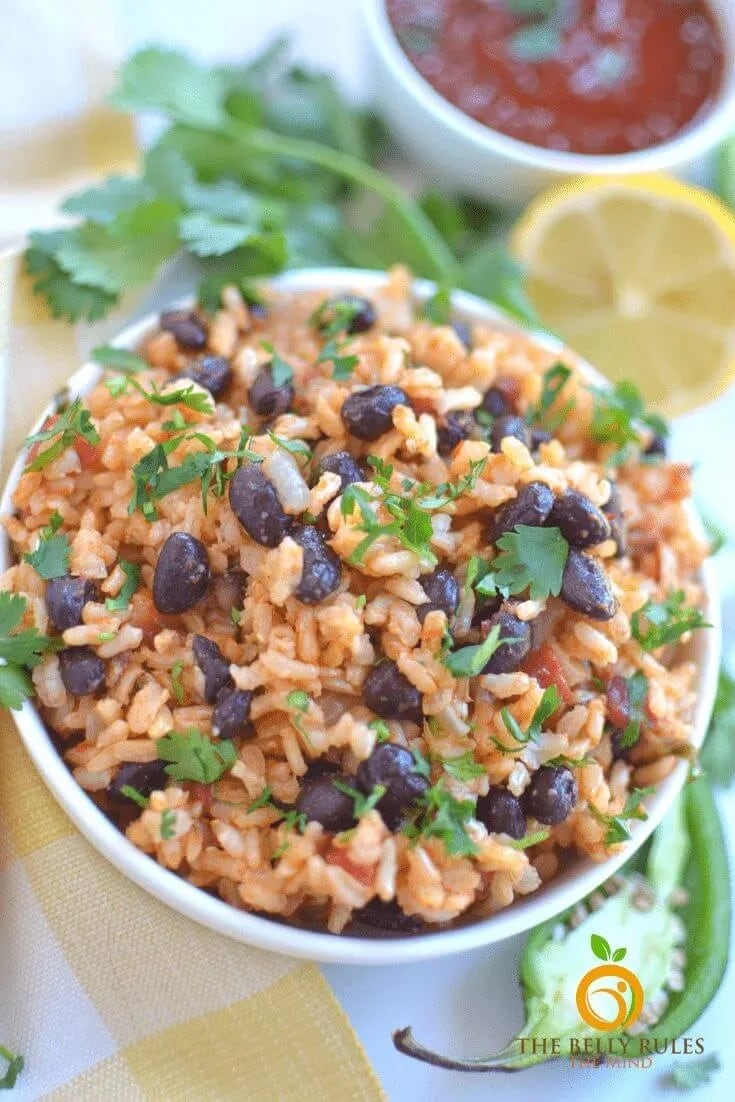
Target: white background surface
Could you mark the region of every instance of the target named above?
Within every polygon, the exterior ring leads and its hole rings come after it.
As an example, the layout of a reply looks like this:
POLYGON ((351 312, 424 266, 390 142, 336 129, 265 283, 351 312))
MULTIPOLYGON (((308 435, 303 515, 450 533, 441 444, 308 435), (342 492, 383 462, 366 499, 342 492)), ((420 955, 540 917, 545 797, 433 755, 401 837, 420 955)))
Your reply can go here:
MULTIPOLYGON (((432 1102, 441 1098, 467 1102, 491 1098, 500 1102, 557 1102, 568 1097, 586 1098, 594 1091, 599 1102, 631 1102, 638 1099, 677 1096, 662 1084, 670 1059, 661 1058, 652 1070, 573 1070, 563 1063, 549 1064, 515 1075, 476 1075, 447 1072, 408 1060, 392 1049, 391 1030, 410 1024, 420 1040, 443 1051, 459 1055, 478 1055, 499 1050, 523 1023, 517 964, 523 941, 521 937, 489 950, 479 950, 438 962, 404 967, 360 968, 327 965, 322 968, 353 1023, 392 1102, 432 1102)), ((358 0, 206 0, 110 0, 110 6, 100 0, 100 8, 112 7, 120 20, 124 53, 137 46, 155 42, 184 48, 206 60, 241 59, 259 50, 267 40, 283 30, 291 34, 298 58, 336 73, 344 89, 355 97, 369 94, 370 79, 362 49, 358 0)), ((77 110, 86 91, 73 65, 49 51, 62 29, 66 5, 52 0, 3 0, 5 51, 25 61, 0 77, 0 127, 40 121, 77 110), (46 77, 43 81, 23 81, 22 91, 12 84, 19 71, 38 71, 41 64, 46 77), (38 35, 38 27, 50 27, 48 42, 38 35), (29 103, 28 88, 35 89, 29 103)), ((697 496, 705 511, 735 535, 735 390, 724 401, 683 419, 675 428, 673 454, 697 460, 697 496)), ((724 1067, 712 1085, 701 1089, 691 1097, 716 1102, 732 1095, 735 1072, 731 1025, 735 1019, 735 985, 731 971, 723 987, 692 1033, 703 1037, 708 1052, 718 1052, 724 1067)), ((720 553, 725 602, 726 638, 732 661, 735 638, 735 551, 720 553)), ((735 796, 722 800, 731 840, 735 833, 735 796)))

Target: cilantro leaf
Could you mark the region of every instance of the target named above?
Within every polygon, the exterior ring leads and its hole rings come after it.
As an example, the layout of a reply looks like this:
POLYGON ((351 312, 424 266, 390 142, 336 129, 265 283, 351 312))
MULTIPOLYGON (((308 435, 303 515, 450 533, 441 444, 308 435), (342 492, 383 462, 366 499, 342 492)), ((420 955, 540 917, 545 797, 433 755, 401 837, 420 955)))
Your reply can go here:
POLYGON ((446 655, 443 659, 443 663, 456 678, 471 677, 481 674, 491 657, 500 646, 513 642, 514 638, 500 638, 500 625, 495 625, 481 644, 471 645, 463 647, 446 655))
POLYGON ((17 666, 0 664, 0 705, 13 710, 20 710, 25 700, 33 696, 33 685, 25 670, 17 666))
POLYGON ((286 700, 288 707, 305 714, 309 710, 310 702, 308 694, 301 690, 293 690, 287 694, 286 700))
POLYGON ((443 508, 474 488, 486 465, 487 459, 483 458, 470 462, 468 472, 455 483, 448 482, 437 485, 432 493, 427 493, 427 487, 424 483, 418 487, 416 502, 422 509, 433 510, 443 508))
POLYGON ((451 293, 448 287, 441 287, 423 302, 421 309, 421 315, 436 325, 449 325, 451 321, 452 311, 451 293))
POLYGON ((262 346, 271 356, 270 369, 275 387, 279 387, 291 382, 294 374, 293 369, 286 361, 281 358, 275 350, 273 345, 268 342, 262 342, 262 346))
POLYGON ((292 440, 278 435, 268 428, 267 433, 269 437, 277 446, 294 455, 302 455, 309 459, 312 454, 311 448, 302 440, 296 439, 292 440))
POLYGON ((42 579, 47 580, 63 576, 68 570, 71 551, 67 535, 56 533, 63 522, 58 512, 54 512, 50 519, 49 525, 43 528, 40 533, 38 545, 34 551, 24 554, 23 558, 33 566, 42 579))
POLYGON ((390 741, 391 735, 390 729, 385 721, 381 719, 374 719, 367 726, 375 731, 377 742, 381 743, 390 741))
POLYGON ((180 52, 152 47, 139 51, 124 64, 119 76, 119 85, 110 98, 114 106, 131 112, 158 110, 177 120, 194 126, 217 127, 225 118, 222 104, 227 88, 224 76, 219 70, 208 71, 180 52))
POLYGON ((721 1070, 721 1063, 717 1054, 710 1054, 698 1059, 688 1059, 684 1061, 676 1061, 672 1066, 670 1079, 673 1085, 679 1090, 688 1091, 710 1083, 713 1075, 721 1070))
POLYGON ((118 300, 118 295, 76 280, 60 265, 56 258, 55 252, 71 231, 34 232, 29 235, 30 243, 25 255, 25 268, 32 281, 34 293, 45 299, 52 316, 74 322, 85 320, 91 322, 97 321, 104 317, 118 300))
POLYGON ((143 179, 131 177, 112 176, 100 184, 74 194, 65 199, 61 206, 62 212, 102 224, 106 224, 114 220, 117 215, 150 201, 155 197, 154 189, 143 179))
POLYGON ((339 380, 345 380, 351 377, 353 371, 359 362, 359 356, 352 354, 341 354, 345 343, 333 339, 324 344, 320 352, 316 362, 320 364, 331 361, 333 365, 332 378, 339 380))
POLYGON ((620 740, 620 746, 627 749, 635 745, 640 737, 642 724, 644 720, 644 707, 648 692, 648 679, 641 671, 637 671, 626 681, 628 697, 628 710, 629 718, 620 740))
POLYGON ((108 611, 117 611, 127 609, 134 594, 138 587, 142 567, 136 564, 120 558, 119 565, 127 577, 117 597, 106 599, 105 604, 108 611))
POLYGON ((183 662, 177 661, 172 665, 170 675, 171 688, 174 698, 179 705, 183 704, 185 700, 185 692, 181 678, 183 670, 183 662))
POLYGON ((15 631, 23 618, 27 605, 26 598, 18 594, 13 594, 0 590, 0 660, 4 660, 9 665, 34 667, 40 662, 46 652, 57 647, 57 641, 39 633, 35 627, 19 631, 15 631))
POLYGON ((442 761, 442 766, 445 772, 457 781, 464 782, 486 775, 486 770, 484 766, 475 760, 473 752, 469 750, 461 755, 442 761))
POLYGON ((613 467, 622 463, 628 458, 631 448, 640 448, 642 441, 640 429, 645 426, 661 437, 666 438, 669 432, 667 423, 658 415, 647 413, 641 394, 635 384, 627 380, 617 382, 612 388, 590 387, 594 402, 590 434, 597 443, 615 445, 616 451, 607 460, 613 467))
POLYGON ((326 339, 333 338, 348 331, 353 321, 361 311, 363 307, 361 302, 346 297, 342 299, 325 299, 312 313, 309 318, 309 324, 320 331, 326 339))
POLYGON ((710 627, 700 610, 684 604, 686 594, 681 590, 670 592, 665 601, 661 602, 648 601, 643 607, 631 615, 631 627, 633 636, 647 652, 677 642, 684 634, 697 629, 710 627))
POLYGON ((167 808, 162 812, 160 823, 160 832, 162 840, 170 840, 174 835, 177 817, 176 813, 173 809, 167 808))
POLYGON ((735 681, 724 668, 720 673, 720 677, 711 721, 701 757, 702 764, 712 783, 720 787, 729 787, 735 778, 735 681))
POLYGON ((179 781, 193 781, 210 784, 217 780, 234 765, 237 759, 237 752, 232 742, 227 740, 216 743, 205 737, 196 728, 189 728, 185 734, 174 732, 157 740, 158 758, 169 763, 165 770, 168 775, 179 781))
POLYGON ((416 802, 419 809, 418 814, 413 823, 405 827, 403 832, 415 841, 421 838, 437 838, 443 842, 448 854, 455 856, 472 856, 477 852, 477 848, 465 829, 469 819, 473 817, 475 805, 473 800, 457 800, 444 787, 442 778, 434 786, 429 788, 416 802))
POLYGON ((22 1055, 15 1055, 4 1046, 0 1045, 0 1057, 6 1062, 7 1066, 4 1074, 0 1080, 0 1089, 13 1089, 19 1076, 25 1068, 24 1059, 22 1055))
POLYGON ((24 472, 40 471, 58 458, 80 438, 95 446, 99 443, 100 437, 92 421, 89 411, 84 407, 80 398, 76 398, 52 423, 27 438, 26 446, 44 443, 49 443, 49 447, 38 451, 34 458, 25 465, 24 472))
POLYGON ((531 424, 535 424, 552 433, 557 431, 575 407, 576 403, 572 397, 564 405, 558 406, 558 401, 572 374, 571 369, 562 363, 557 363, 544 372, 543 377, 542 391, 538 402, 527 414, 527 419, 531 424), (558 407, 552 412, 554 406, 558 407))
POLYGON ((655 791, 654 785, 643 788, 634 788, 627 798, 623 809, 616 815, 604 814, 600 812, 590 804, 589 811, 598 822, 607 828, 603 841, 604 846, 610 846, 624 842, 630 839, 631 835, 627 825, 630 820, 636 820, 645 821, 648 817, 646 810, 641 805, 642 800, 655 791))
POLYGON ((375 807, 386 792, 386 786, 378 784, 374 786, 372 792, 367 795, 339 779, 333 778, 332 785, 339 791, 353 799, 355 818, 360 819, 375 807))
POLYGON ((120 790, 121 794, 134 802, 142 809, 146 809, 149 805, 150 801, 139 790, 132 786, 128 785, 123 785, 120 790))
POLYGON ((570 546, 556 526, 542 528, 518 524, 513 531, 505 534, 496 542, 501 551, 493 563, 498 586, 507 587, 509 593, 518 594, 528 589, 532 600, 543 600, 552 595, 557 597, 561 590, 563 575, 570 546))
POLYGON ((180 380, 176 383, 169 384, 170 388, 164 394, 154 385, 150 391, 146 390, 136 379, 130 378, 129 383, 145 398, 153 404, 165 407, 176 405, 181 405, 196 412, 208 415, 212 414, 214 410, 213 398, 209 391, 192 381, 180 380))
POLYGON ((93 349, 89 359, 125 374, 135 374, 142 371, 151 369, 151 365, 141 356, 128 350, 109 345, 102 345, 93 349))
MULTIPOLYGON (((525 745, 530 742, 537 742, 542 733, 543 726, 553 715, 562 703, 561 697, 555 685, 550 685, 545 689, 532 717, 528 729, 524 731, 507 708, 501 709, 501 717, 507 731, 519 746, 525 745)), ((506 747, 495 738, 492 739, 495 744, 502 752, 515 752, 516 748, 506 747)))
POLYGON ((508 844, 515 849, 522 850, 538 844, 546 840, 549 836, 550 832, 542 828, 541 830, 527 835, 519 839, 512 839, 508 844))
POLYGON ((248 243, 251 239, 259 237, 260 231, 258 227, 231 220, 218 219, 207 213, 197 212, 186 215, 180 219, 178 226, 180 238, 196 256, 203 257, 224 255, 248 243))

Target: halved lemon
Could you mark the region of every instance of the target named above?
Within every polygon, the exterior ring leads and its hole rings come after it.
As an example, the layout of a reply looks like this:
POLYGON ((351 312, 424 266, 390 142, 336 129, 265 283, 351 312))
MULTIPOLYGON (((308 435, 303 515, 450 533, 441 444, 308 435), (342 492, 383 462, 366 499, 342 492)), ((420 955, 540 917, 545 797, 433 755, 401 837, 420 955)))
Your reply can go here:
POLYGON ((716 398, 735 378, 735 215, 711 193, 664 176, 584 178, 545 192, 527 210, 513 230, 512 246, 528 271, 528 292, 545 326, 561 337, 612 380, 633 379, 650 405, 671 416, 692 410, 716 398))

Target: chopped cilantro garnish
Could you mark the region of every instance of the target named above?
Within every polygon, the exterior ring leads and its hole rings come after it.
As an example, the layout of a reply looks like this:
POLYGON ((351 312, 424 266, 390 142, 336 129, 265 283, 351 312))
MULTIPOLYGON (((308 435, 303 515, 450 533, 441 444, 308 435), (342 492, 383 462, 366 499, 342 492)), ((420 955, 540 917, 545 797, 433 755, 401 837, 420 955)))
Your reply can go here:
POLYGON ((647 426, 657 435, 666 438, 669 432, 667 424, 660 416, 646 412, 641 394, 632 382, 625 380, 617 383, 611 388, 590 388, 594 398, 594 407, 590 431, 593 439, 602 444, 613 444, 617 450, 608 458, 609 465, 616 466, 625 462, 629 456, 632 448, 640 448, 641 442, 640 426, 647 426))
POLYGON ((642 672, 637 671, 626 681, 628 697, 628 710, 629 718, 620 740, 620 747, 629 748, 635 745, 640 737, 644 714, 643 710, 648 691, 648 680, 642 672))
POLYGON ((128 608, 133 595, 136 591, 140 580, 141 568, 137 564, 121 559, 119 565, 126 576, 126 580, 116 598, 106 598, 105 605, 108 611, 124 610, 128 608))
POLYGON ((442 765, 445 772, 457 781, 464 782, 486 775, 486 769, 482 764, 476 761, 472 752, 468 750, 460 756, 442 760, 442 765))
POLYGON ((493 563, 497 586, 507 588, 508 593, 517 594, 528 589, 532 600, 545 600, 549 595, 558 596, 569 551, 569 545, 558 528, 517 525, 513 531, 498 538, 497 547, 502 550, 493 563))
POLYGON ((300 690, 295 690, 287 693, 286 701, 289 707, 301 713, 305 713, 309 710, 310 700, 308 694, 300 690))
POLYGON ((359 301, 326 299, 313 311, 309 318, 309 323, 327 338, 335 337, 339 334, 347 331, 363 307, 359 301))
POLYGON ((292 440, 278 435, 269 429, 267 434, 270 438, 277 446, 282 448, 291 454, 298 455, 303 455, 308 458, 312 456, 312 452, 308 445, 302 440, 292 440))
POLYGON ((142 809, 148 808, 150 800, 142 794, 139 790, 132 786, 128 785, 123 785, 120 790, 122 795, 133 801, 142 809))
POLYGON ((161 815, 160 828, 160 832, 162 840, 170 840, 174 835, 177 818, 176 812, 172 809, 165 809, 161 815))
POLYGON ((355 602, 355 609, 359 611, 365 608, 367 602, 367 598, 366 594, 361 594, 356 597, 355 602))
POLYGON ((350 378, 359 361, 359 356, 352 354, 344 354, 345 342, 333 339, 326 342, 322 348, 316 362, 320 364, 331 361, 333 365, 332 377, 337 380, 342 381, 350 378))
POLYGON ((449 325, 451 321, 452 311, 451 293, 449 288, 445 286, 440 288, 423 303, 420 311, 422 316, 436 325, 449 325))
MULTIPOLYGON (((528 728, 524 731, 507 708, 501 709, 501 717, 507 731, 520 747, 530 742, 537 742, 542 732, 543 726, 559 707, 561 703, 561 698, 556 685, 551 685, 545 689, 538 705, 534 712, 528 728)), ((494 744, 503 752, 515 752, 517 747, 512 748, 505 746, 493 737, 494 744)))
POLYGON ((523 850, 546 840, 549 836, 549 831, 543 829, 527 835, 519 839, 513 839, 508 843, 513 849, 523 850))
POLYGON ((98 634, 97 639, 98 643, 103 643, 112 641, 116 636, 116 631, 108 631, 106 632, 102 632, 98 634))
POLYGON ((270 354, 271 360, 269 366, 275 387, 280 387, 291 382, 294 374, 293 369, 285 360, 283 360, 275 350, 273 345, 268 342, 261 342, 261 346, 270 354))
POLYGON ((41 530, 37 547, 33 552, 24 554, 23 559, 31 564, 43 580, 48 580, 63 576, 68 571, 70 555, 70 547, 68 539, 64 534, 57 534, 63 522, 62 518, 56 510, 51 517, 48 525, 41 530))
POLYGON ((4 1046, 0 1045, 0 1057, 6 1062, 7 1066, 4 1074, 0 1080, 0 1089, 13 1089, 16 1084, 18 1077, 24 1069, 25 1064, 23 1056, 19 1054, 15 1055, 4 1046))
POLYGON ((107 345, 95 347, 90 356, 91 360, 126 374, 136 374, 142 371, 151 369, 151 365, 143 357, 128 350, 107 345))
POLYGON ((272 790, 271 786, 266 786, 258 797, 253 800, 247 807, 247 812, 250 813, 267 806, 271 805, 272 790))
POLYGON ((183 661, 176 661, 171 668, 170 679, 172 692, 177 704, 182 705, 185 699, 185 690, 181 679, 183 670, 183 661))
POLYGON ((671 591, 664 602, 649 601, 631 616, 632 635, 647 652, 678 641, 682 635, 697 629, 710 627, 700 610, 684 604, 685 598, 684 591, 671 591))
POLYGON ((0 590, 0 705, 16 710, 21 708, 25 699, 33 695, 32 683, 25 669, 35 667, 47 653, 61 648, 61 641, 40 634, 35 627, 20 631, 16 630, 23 618, 27 605, 26 597, 0 590))
POLYGON ((443 663, 456 678, 478 676, 482 671, 498 648, 514 641, 514 637, 500 638, 500 625, 495 625, 482 643, 463 647, 446 655, 443 659, 443 663))
POLYGON ((475 803, 469 800, 461 801, 452 796, 444 787, 442 778, 430 788, 416 801, 419 809, 415 821, 404 828, 404 833, 413 840, 421 838, 439 838, 443 843, 449 855, 456 856, 471 856, 477 852, 477 847, 466 831, 466 823, 474 815, 475 803))
POLYGON ((390 729, 385 721, 381 719, 375 719, 368 724, 369 727, 375 731, 378 743, 386 742, 390 741, 391 735, 390 729))
POLYGON ((603 841, 604 846, 609 846, 629 840, 631 835, 626 823, 631 820, 645 821, 648 817, 647 812, 640 806, 643 799, 655 791, 655 787, 651 786, 640 789, 635 787, 629 795, 622 810, 616 815, 602 814, 590 804, 589 809, 594 818, 607 828, 603 841))
POLYGON ((111 396, 114 398, 121 396, 129 391, 129 381, 125 376, 117 375, 106 379, 104 384, 111 396))
POLYGON ((487 462, 486 457, 469 463, 469 471, 455 483, 448 482, 439 484, 431 494, 427 483, 417 486, 417 503, 422 509, 433 510, 444 508, 448 504, 456 500, 465 493, 473 489, 487 462))
POLYGON ((374 808, 385 794, 387 788, 383 785, 376 785, 370 794, 366 796, 367 795, 339 779, 333 778, 332 783, 337 790, 352 798, 354 802, 354 813, 356 818, 361 818, 374 808))
POLYGON ((164 407, 181 405, 195 412, 206 414, 211 414, 214 410, 213 400, 209 391, 191 381, 179 380, 175 385, 171 384, 172 388, 162 392, 153 383, 150 391, 145 388, 135 378, 129 378, 128 383, 151 403, 164 407))
POLYGON ((234 765, 238 757, 233 742, 226 740, 215 743, 204 736, 196 728, 191 728, 184 734, 174 732, 157 740, 158 758, 169 763, 165 770, 168 775, 179 781, 193 781, 210 784, 217 780, 234 765))
POLYGON ((557 406, 558 401, 572 374, 571 369, 563 364, 557 363, 544 372, 542 390, 538 403, 528 411, 527 418, 530 423, 538 425, 547 431, 553 433, 557 431, 575 407, 575 400, 571 398, 561 406, 557 406))
POLYGON ((28 437, 26 441, 26 446, 49 443, 48 447, 40 451, 24 468, 24 472, 33 472, 42 470, 75 444, 77 440, 83 440, 90 444, 95 445, 99 443, 100 437, 92 421, 90 413, 82 404, 81 398, 77 398, 57 417, 53 424, 28 437))
POLYGON ((243 613, 242 611, 235 608, 230 609, 230 618, 233 625, 238 626, 241 621, 243 613))

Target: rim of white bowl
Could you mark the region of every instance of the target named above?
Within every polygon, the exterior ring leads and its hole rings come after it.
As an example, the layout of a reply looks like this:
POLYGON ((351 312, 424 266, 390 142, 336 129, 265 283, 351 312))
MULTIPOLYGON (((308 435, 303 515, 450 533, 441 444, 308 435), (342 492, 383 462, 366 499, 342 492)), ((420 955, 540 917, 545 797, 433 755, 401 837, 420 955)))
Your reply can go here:
MULTIPOLYGON (((81 832, 102 855, 139 886, 180 913, 217 932, 259 948, 316 961, 368 965, 409 963, 490 945, 525 932, 574 905, 612 875, 638 849, 657 826, 685 783, 689 764, 682 760, 647 803, 648 821, 631 823, 632 841, 625 851, 600 863, 579 857, 558 878, 492 916, 432 933, 395 937, 359 937, 308 930, 234 908, 177 876, 137 849, 110 821, 79 786, 56 749, 39 713, 29 700, 20 711, 11 712, 26 749, 50 791, 81 832)), ((708 560, 700 573, 707 597, 705 612, 713 629, 696 634, 693 652, 700 671, 693 742, 699 748, 706 732, 717 686, 721 640, 720 609, 714 568, 708 560)), ((262 283, 279 290, 297 292, 320 289, 328 293, 350 290, 368 292, 386 283, 386 273, 344 268, 317 268, 290 272, 262 283)), ((457 317, 495 323, 514 331, 524 330, 498 308, 467 292, 455 292, 452 303, 457 317)), ((157 312, 126 328, 110 344, 132 349, 158 324, 157 312)), ((73 396, 86 394, 102 374, 101 366, 87 362, 67 382, 73 396)), ((11 497, 26 460, 22 452, 12 467, 0 501, 0 514, 12 513, 11 497)), ((530 336, 554 353, 563 352, 565 345, 540 331, 530 336)), ((11 564, 11 544, 3 529, 0 539, 0 571, 11 564)), ((414 282, 414 295, 419 301, 435 291, 436 285, 424 279, 414 282)), ((602 376, 575 356, 583 371, 597 384, 606 384, 602 376)), ((30 431, 36 431, 53 407, 49 404, 30 431)), ((170 304, 173 309, 191 304, 192 297, 170 304)))
POLYGON ((515 139, 474 119, 441 95, 413 65, 401 46, 388 17, 384 0, 366 0, 363 12, 365 24, 376 48, 396 79, 422 104, 449 129, 484 150, 505 156, 509 160, 537 170, 569 176, 590 174, 615 175, 656 172, 700 157, 721 141, 732 131, 735 114, 735 34, 724 22, 721 13, 709 5, 720 30, 725 50, 725 74, 723 87, 717 100, 709 110, 670 140, 636 151, 618 154, 586 154, 552 150, 515 139))

